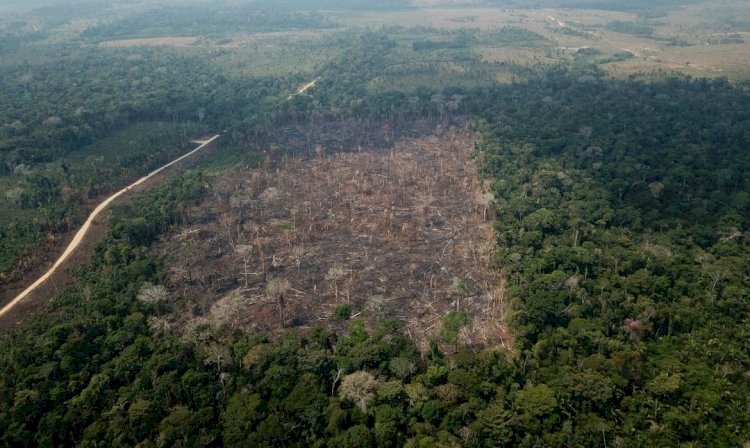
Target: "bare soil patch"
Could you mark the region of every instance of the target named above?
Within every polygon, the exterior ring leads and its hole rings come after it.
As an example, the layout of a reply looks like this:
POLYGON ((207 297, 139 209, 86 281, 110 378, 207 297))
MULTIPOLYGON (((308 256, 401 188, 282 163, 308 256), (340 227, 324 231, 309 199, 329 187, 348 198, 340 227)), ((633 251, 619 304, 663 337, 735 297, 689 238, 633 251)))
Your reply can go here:
POLYGON ((215 181, 209 200, 192 210, 190 222, 154 248, 168 265, 168 283, 174 294, 183 298, 171 326, 179 326, 187 337, 200 326, 238 327, 279 336, 287 328, 338 327, 346 325, 333 319, 337 306, 350 304, 354 315, 370 325, 380 318, 400 319, 422 350, 439 333, 444 315, 451 311, 466 311, 472 322, 460 335, 462 345, 482 347, 508 345, 511 339, 503 320, 504 281, 501 271, 493 267, 494 234, 490 221, 485 219, 485 204, 491 202, 482 190, 473 153, 475 136, 465 129, 414 138, 399 138, 386 150, 364 149, 326 154, 326 146, 317 144, 313 158, 283 156, 260 168, 234 170, 215 181))

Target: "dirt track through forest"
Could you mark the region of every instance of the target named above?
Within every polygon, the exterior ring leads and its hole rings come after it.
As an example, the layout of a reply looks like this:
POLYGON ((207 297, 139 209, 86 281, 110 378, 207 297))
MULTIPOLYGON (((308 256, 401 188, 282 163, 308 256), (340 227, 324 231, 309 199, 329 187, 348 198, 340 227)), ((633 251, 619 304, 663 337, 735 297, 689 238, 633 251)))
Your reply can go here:
POLYGON ((170 162, 153 171, 140 179, 110 196, 98 205, 93 211, 61 255, 56 261, 51 268, 47 271, 33 283, 0 310, 0 317, 4 316, 8 312, 51 277, 54 273, 70 256, 80 245, 90 228, 96 217, 116 199, 120 196, 146 181, 171 166, 191 156, 206 147, 220 136, 218 134, 206 140, 195 142, 200 144, 197 148, 170 162))
POLYGON ((300 95, 307 91, 309 89, 315 86, 315 84, 322 78, 316 78, 316 79, 304 85, 298 89, 298 91, 293 94, 289 94, 288 100, 290 100, 296 96, 300 95))

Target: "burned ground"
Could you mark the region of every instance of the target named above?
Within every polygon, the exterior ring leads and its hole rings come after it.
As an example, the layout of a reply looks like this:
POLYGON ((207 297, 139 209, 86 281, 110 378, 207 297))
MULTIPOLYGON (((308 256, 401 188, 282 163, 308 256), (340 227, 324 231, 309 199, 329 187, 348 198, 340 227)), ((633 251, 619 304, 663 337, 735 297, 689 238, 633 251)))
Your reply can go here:
POLYGON ((308 328, 321 325, 336 328, 345 324, 335 320, 335 309, 345 303, 369 325, 381 318, 398 319, 423 350, 438 333, 444 316, 451 311, 466 311, 472 323, 461 331, 460 344, 474 346, 501 346, 510 343, 503 317, 503 276, 493 264, 494 231, 485 214, 493 199, 483 191, 473 153, 475 136, 466 128, 437 129, 420 138, 399 137, 389 142, 390 148, 371 149, 359 146, 352 152, 327 152, 327 144, 315 144, 315 157, 280 156, 260 167, 227 171, 214 181, 209 199, 190 211, 187 223, 154 248, 167 265, 169 288, 177 298, 175 321, 164 323, 190 337, 200 327, 240 328, 277 335, 289 327, 308 328))

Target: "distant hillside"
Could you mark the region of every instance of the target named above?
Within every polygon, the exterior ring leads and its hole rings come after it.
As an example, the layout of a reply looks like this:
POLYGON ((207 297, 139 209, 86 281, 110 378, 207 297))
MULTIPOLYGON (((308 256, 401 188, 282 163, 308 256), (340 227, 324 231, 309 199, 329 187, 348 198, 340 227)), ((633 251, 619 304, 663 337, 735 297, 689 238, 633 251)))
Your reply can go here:
POLYGON ((518 0, 410 0, 411 4, 417 6, 464 6, 475 5, 496 6, 512 8, 526 8, 530 9, 547 8, 567 8, 598 9, 646 13, 662 13, 666 10, 688 4, 700 3, 702 0, 666 0, 657 2, 646 0, 537 0, 530 1, 518 0))

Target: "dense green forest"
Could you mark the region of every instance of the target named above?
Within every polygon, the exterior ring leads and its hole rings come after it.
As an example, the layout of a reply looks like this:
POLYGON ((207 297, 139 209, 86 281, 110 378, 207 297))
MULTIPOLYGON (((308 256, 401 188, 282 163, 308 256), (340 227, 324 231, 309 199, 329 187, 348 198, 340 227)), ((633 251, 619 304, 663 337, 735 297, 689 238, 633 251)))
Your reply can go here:
MULTIPOLYGON (((554 51, 551 39, 519 26, 445 31, 425 26, 346 29, 305 2, 277 2, 268 14, 256 14, 236 3, 200 27, 195 18, 207 14, 205 5, 191 5, 162 16, 142 12, 87 28, 73 45, 60 41, 39 43, 55 34, 6 25, 0 33, 0 105, 3 121, 0 131, 0 275, 22 272, 20 262, 51 235, 75 228, 98 198, 184 152, 194 138, 221 131, 221 146, 210 163, 182 173, 116 207, 90 264, 76 270, 75 283, 52 298, 44 310, 0 337, 0 444, 6 446, 108 446, 521 447, 556 446, 659 447, 746 446, 750 441, 750 174, 750 84, 654 73, 616 80, 600 69, 595 50, 551 65, 486 60, 478 47, 554 51), (383 318, 371 329, 347 305, 336 309, 334 328, 287 332, 278 337, 204 323, 177 330, 171 323, 191 298, 168 293, 169 266, 153 252, 154 244, 185 223, 226 167, 262 164, 270 145, 291 126, 336 124, 366 128, 395 127, 412 120, 423 120, 443 129, 467 121, 480 137, 474 150, 485 186, 495 195, 491 211, 497 243, 496 266, 507 278, 512 350, 460 346, 458 333, 470 320, 461 310, 444 315, 428 351, 420 351, 400 321, 383 318), (94 45, 107 39, 158 36, 199 30, 213 39, 242 26, 253 32, 323 32, 302 42, 274 41, 267 55, 255 44, 235 50, 219 46, 110 48, 94 45), (270 58, 279 72, 262 76, 242 71, 270 58), (298 48, 326 49, 325 59, 299 59, 298 48), (310 94, 289 95, 310 79, 320 80, 310 94)), ((562 6, 662 12, 641 2, 596 1, 562 2, 562 6)), ((611 29, 650 34, 636 23, 614 22, 611 29)), ((329 1, 325 7, 363 9, 366 3, 329 1)), ((382 9, 411 8, 401 2, 387 2, 382 9)), ((55 17, 54 10, 39 9, 35 17, 55 17)), ((561 6, 560 1, 528 6, 561 6)))

